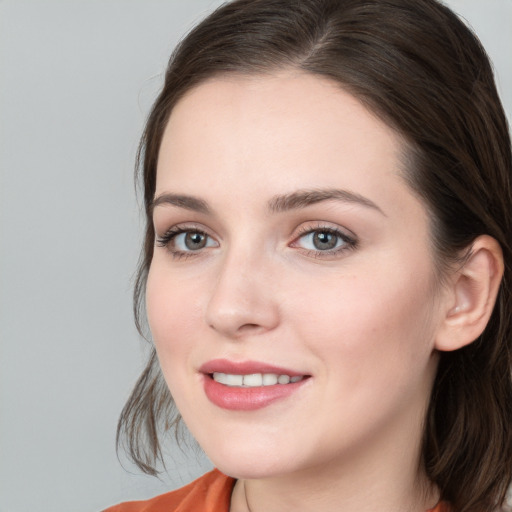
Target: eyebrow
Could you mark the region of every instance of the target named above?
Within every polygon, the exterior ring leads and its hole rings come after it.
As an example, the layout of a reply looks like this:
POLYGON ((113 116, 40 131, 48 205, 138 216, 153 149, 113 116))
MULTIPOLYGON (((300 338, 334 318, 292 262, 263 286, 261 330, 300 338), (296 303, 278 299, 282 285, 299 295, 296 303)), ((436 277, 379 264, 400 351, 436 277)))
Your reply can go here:
POLYGON ((303 208, 323 201, 334 200, 361 205, 375 210, 386 216, 379 206, 369 199, 359 194, 347 190, 335 189, 315 189, 311 190, 301 190, 288 194, 276 196, 269 201, 268 205, 270 212, 281 212, 290 210, 303 208))
POLYGON ((164 205, 171 205, 205 214, 210 214, 210 209, 206 201, 192 196, 179 194, 165 193, 154 198, 150 206, 150 212, 152 213, 157 206, 164 205))
MULTIPOLYGON (((375 210, 386 216, 379 206, 369 199, 359 194, 350 191, 338 189, 314 189, 310 190, 301 190, 288 194, 278 195, 270 199, 268 203, 268 208, 270 212, 277 213, 306 207, 324 201, 334 200, 361 205, 375 210)), ((164 205, 170 205, 205 214, 210 214, 211 210, 207 202, 197 197, 182 194, 164 193, 156 197, 152 202, 150 208, 151 214, 157 206, 164 205)))

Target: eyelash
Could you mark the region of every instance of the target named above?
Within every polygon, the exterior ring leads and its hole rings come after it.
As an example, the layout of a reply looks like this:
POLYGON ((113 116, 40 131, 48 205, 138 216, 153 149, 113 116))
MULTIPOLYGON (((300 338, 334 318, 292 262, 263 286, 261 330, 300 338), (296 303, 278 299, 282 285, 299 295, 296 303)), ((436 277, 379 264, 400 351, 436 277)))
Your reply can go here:
POLYGON ((167 248, 173 258, 180 259, 196 256, 202 250, 192 251, 182 251, 174 249, 171 244, 180 234, 189 233, 198 234, 208 238, 208 239, 212 239, 212 237, 202 229, 192 226, 184 226, 176 225, 167 230, 162 236, 156 238, 156 246, 167 248))
MULTIPOLYGON (((298 241, 308 235, 319 232, 334 235, 338 240, 336 244, 341 240, 344 245, 328 250, 303 249, 308 257, 321 258, 327 258, 336 256, 340 254, 357 248, 358 242, 356 238, 348 235, 340 230, 329 226, 319 224, 314 227, 309 226, 301 228, 290 245, 292 247, 297 247, 298 241)), ((180 259, 197 256, 203 249, 183 251, 173 248, 171 244, 179 235, 184 233, 201 235, 209 239, 214 240, 207 232, 197 227, 176 225, 167 230, 163 235, 156 238, 156 246, 167 248, 173 258, 180 259)))
POLYGON ((357 239, 334 227, 320 224, 314 227, 309 226, 300 228, 299 232, 292 243, 292 247, 301 239, 308 235, 315 233, 327 233, 333 235, 343 242, 343 245, 329 250, 321 250, 305 249, 307 256, 315 258, 327 258, 337 256, 342 253, 356 249, 358 245, 357 239))

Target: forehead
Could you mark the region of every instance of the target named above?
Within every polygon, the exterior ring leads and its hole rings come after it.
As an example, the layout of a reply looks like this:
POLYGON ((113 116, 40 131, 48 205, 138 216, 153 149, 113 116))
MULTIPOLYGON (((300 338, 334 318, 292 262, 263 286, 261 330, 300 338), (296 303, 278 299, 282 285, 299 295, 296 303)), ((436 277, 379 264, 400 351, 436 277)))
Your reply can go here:
POLYGON ((162 142, 159 156, 157 178, 157 193, 179 188, 181 193, 196 193, 198 188, 206 194, 244 192, 253 193, 257 190, 267 194, 286 193, 299 188, 345 188, 370 196, 375 193, 383 194, 382 183, 387 180, 392 186, 388 192, 393 196, 394 188, 407 186, 400 177, 401 155, 404 146, 398 134, 369 111, 355 98, 331 80, 299 72, 288 72, 276 75, 249 76, 226 76, 209 80, 192 89, 177 103, 170 116, 162 142))
MULTIPOLYGON (((376 152, 384 150, 395 153, 402 146, 399 135, 366 109, 360 102, 337 83, 326 78, 299 71, 291 70, 280 74, 266 75, 224 75, 206 81, 188 91, 172 110, 164 138, 168 144, 180 146, 183 139, 197 138, 207 133, 209 139, 217 132, 219 139, 219 149, 225 150, 228 144, 222 144, 222 135, 231 130, 230 142, 234 142, 236 137, 237 148, 244 142, 254 148, 258 142, 265 142, 268 151, 286 142, 290 145, 300 146, 303 142, 315 139, 315 145, 321 139, 325 145, 334 144, 341 149, 359 141, 358 137, 363 133, 372 135, 372 146, 376 152)), ((372 153, 368 147, 365 152, 369 157, 372 153)))

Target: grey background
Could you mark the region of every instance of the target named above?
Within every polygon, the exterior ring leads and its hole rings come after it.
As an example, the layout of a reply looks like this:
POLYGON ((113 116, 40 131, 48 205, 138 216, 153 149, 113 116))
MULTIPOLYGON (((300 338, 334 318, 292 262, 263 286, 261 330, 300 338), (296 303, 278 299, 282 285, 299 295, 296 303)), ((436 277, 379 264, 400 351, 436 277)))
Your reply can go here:
MULTIPOLYGON (((0 512, 91 512, 123 500, 148 497, 182 485, 203 472, 209 463, 193 452, 186 456, 170 446, 169 472, 161 481, 123 470, 116 457, 114 443, 117 416, 143 364, 144 346, 134 330, 131 312, 131 285, 139 249, 141 226, 132 181, 133 159, 144 119, 161 82, 162 72, 176 40, 220 0, 0 0, 0 461, 0 512)), ((453 0, 448 2, 474 26, 495 62, 500 89, 509 117, 512 110, 512 0, 453 0)))

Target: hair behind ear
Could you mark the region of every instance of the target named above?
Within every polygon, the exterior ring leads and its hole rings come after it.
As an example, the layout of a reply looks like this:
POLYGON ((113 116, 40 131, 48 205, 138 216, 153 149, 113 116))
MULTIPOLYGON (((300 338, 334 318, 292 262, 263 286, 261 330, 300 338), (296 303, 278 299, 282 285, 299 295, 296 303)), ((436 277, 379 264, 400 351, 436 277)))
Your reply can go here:
POLYGON ((502 248, 495 239, 486 234, 476 238, 461 265, 448 279, 449 291, 445 319, 435 344, 441 355, 437 374, 427 416, 423 450, 427 473, 434 483, 442 482, 442 498, 452 503, 458 512, 495 511, 505 499, 512 474, 512 444, 511 440, 512 406, 510 335, 503 319, 512 317, 512 309, 505 307, 510 295, 504 292, 502 280, 505 270, 502 248), (453 475, 473 475, 467 481, 453 475), (462 501, 463 507, 457 507, 462 501))

